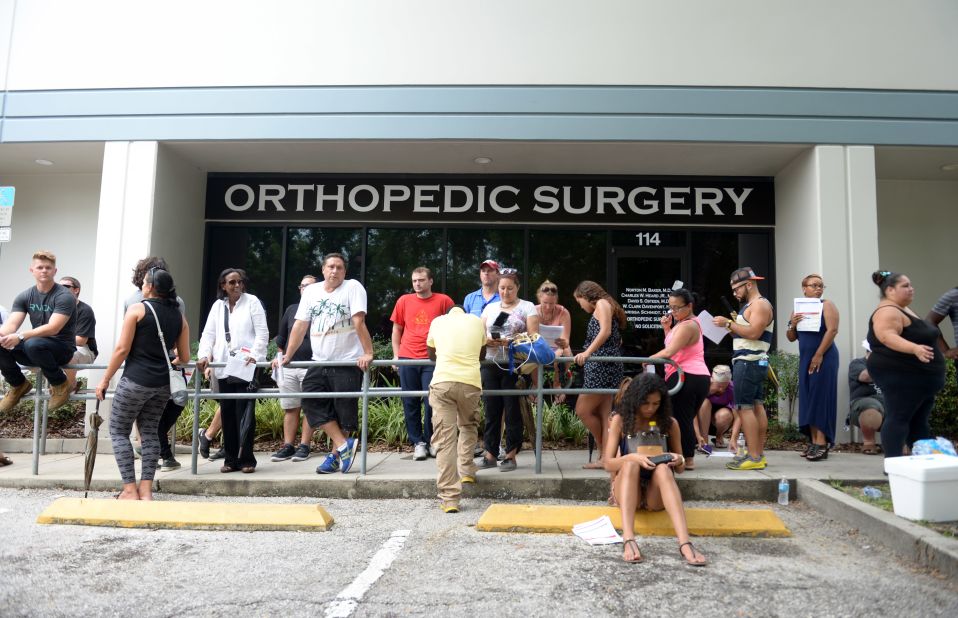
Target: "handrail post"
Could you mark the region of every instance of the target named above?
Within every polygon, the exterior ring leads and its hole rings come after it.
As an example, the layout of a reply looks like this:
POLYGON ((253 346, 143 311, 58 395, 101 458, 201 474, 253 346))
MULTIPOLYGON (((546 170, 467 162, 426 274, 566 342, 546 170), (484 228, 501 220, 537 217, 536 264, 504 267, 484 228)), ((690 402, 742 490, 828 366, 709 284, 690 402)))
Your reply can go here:
POLYGON ((368 367, 363 371, 362 392, 362 415, 361 438, 361 447, 362 451, 360 463, 361 463, 360 474, 365 476, 367 472, 368 419, 370 375, 370 370, 368 367))
POLYGON ((191 442, 191 475, 198 475, 198 437, 200 418, 200 398, 202 374, 199 370, 194 367, 194 372, 193 376, 195 382, 193 400, 193 407, 194 417, 191 442))
POLYGON ((42 412, 42 423, 41 432, 40 453, 42 455, 46 455, 46 448, 48 428, 49 406, 49 399, 44 399, 41 406, 42 412))
POLYGON ((542 446, 543 420, 543 411, 544 403, 543 398, 544 372, 541 362, 537 367, 536 404, 536 425, 535 448, 535 474, 541 474, 542 470, 542 446))
POLYGON ((39 457, 40 441, 39 437, 40 425, 40 413, 41 407, 40 398, 40 394, 43 384, 44 377, 41 371, 37 371, 35 380, 34 403, 34 423, 33 446, 32 473, 35 477, 39 475, 39 457))

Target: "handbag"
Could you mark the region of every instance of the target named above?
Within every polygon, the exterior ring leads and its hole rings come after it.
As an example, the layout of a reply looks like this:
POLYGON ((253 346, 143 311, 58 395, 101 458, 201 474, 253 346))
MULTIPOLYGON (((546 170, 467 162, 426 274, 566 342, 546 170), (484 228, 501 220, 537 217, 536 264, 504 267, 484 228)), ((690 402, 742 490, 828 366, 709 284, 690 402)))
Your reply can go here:
MULTIPOLYGON (((254 393, 258 391, 261 387, 261 375, 260 368, 254 368, 253 376, 250 381, 246 381, 234 376, 227 376, 225 381, 230 384, 246 384, 246 388, 247 392, 254 393)), ((229 323, 229 310, 225 301, 223 302, 224 311, 224 325, 225 337, 230 354, 234 354, 231 348, 231 337, 229 323)))
POLYGON ((176 405, 183 406, 187 403, 188 395, 186 380, 182 369, 174 369, 169 359, 168 348, 165 342, 164 336, 159 324, 157 313, 150 303, 144 301, 143 303, 153 314, 158 333, 163 349, 163 356, 168 366, 169 374, 170 398, 176 405))
POLYGON ((509 366, 509 371, 513 373, 519 372, 529 374, 536 370, 537 365, 548 365, 555 361, 556 355, 545 339, 538 334, 520 333, 513 337, 508 346, 509 366))

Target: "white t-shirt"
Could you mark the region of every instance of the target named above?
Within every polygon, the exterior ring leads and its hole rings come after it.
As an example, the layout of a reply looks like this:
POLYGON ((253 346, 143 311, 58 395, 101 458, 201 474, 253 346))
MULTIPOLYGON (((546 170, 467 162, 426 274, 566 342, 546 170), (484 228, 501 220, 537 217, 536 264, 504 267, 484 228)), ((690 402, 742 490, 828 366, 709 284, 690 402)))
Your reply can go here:
POLYGON ((353 316, 360 313, 365 314, 367 310, 367 297, 365 289, 358 281, 348 279, 330 293, 325 291, 323 282, 308 286, 302 294, 295 319, 310 322, 309 333, 312 351, 312 359, 318 361, 345 361, 356 360, 364 354, 361 342, 352 321, 353 316))
MULTIPOLYGON (((527 331, 527 317, 537 315, 535 305, 528 300, 520 300, 516 306, 504 311, 510 314, 501 329, 502 337, 507 338, 527 331)), ((500 300, 487 305, 482 311, 481 318, 485 323, 487 337, 491 338, 491 328, 502 310, 500 300)), ((487 347, 487 358, 493 358, 499 348, 487 347)))

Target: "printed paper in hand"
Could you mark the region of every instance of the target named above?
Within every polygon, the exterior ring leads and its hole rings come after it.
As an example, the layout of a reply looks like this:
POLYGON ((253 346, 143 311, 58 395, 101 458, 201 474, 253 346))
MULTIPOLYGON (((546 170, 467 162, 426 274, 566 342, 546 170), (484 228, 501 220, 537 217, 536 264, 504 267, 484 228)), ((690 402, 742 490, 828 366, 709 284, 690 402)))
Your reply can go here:
POLYGON ((605 515, 597 519, 581 523, 573 526, 572 531, 575 535, 592 545, 604 545, 609 544, 622 543, 623 539, 617 532, 613 526, 609 517, 605 515))
POLYGON ((236 351, 236 353, 228 358, 225 368, 225 374, 246 381, 252 380, 255 372, 255 363, 247 363, 246 360, 251 353, 249 349, 244 347, 236 351))
POLYGON ((819 332, 821 325, 823 304, 820 298, 794 298, 794 313, 797 315, 801 314, 805 317, 797 323, 797 330, 805 332, 819 332))
POLYGON ((561 326, 539 325, 539 333, 541 337, 545 339, 549 346, 555 351, 556 347, 555 340, 563 336, 563 327, 561 326))
POLYGON ((714 317, 708 312, 704 310, 697 315, 704 336, 716 344, 720 343, 721 341, 728 333, 727 329, 714 325, 712 321, 714 317))
POLYGON ((277 364, 273 368, 271 375, 273 380, 276 384, 280 384, 283 380, 283 353, 277 351, 276 358, 277 364))

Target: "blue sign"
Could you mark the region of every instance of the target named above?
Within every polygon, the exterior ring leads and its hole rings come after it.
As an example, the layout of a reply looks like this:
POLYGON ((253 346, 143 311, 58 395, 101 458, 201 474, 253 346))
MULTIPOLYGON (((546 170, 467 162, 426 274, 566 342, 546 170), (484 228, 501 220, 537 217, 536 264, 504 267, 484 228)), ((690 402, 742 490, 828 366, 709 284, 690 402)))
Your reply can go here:
POLYGON ((7 186, 3 187, 0 187, 0 207, 14 207, 15 191, 15 187, 11 186, 7 186))

